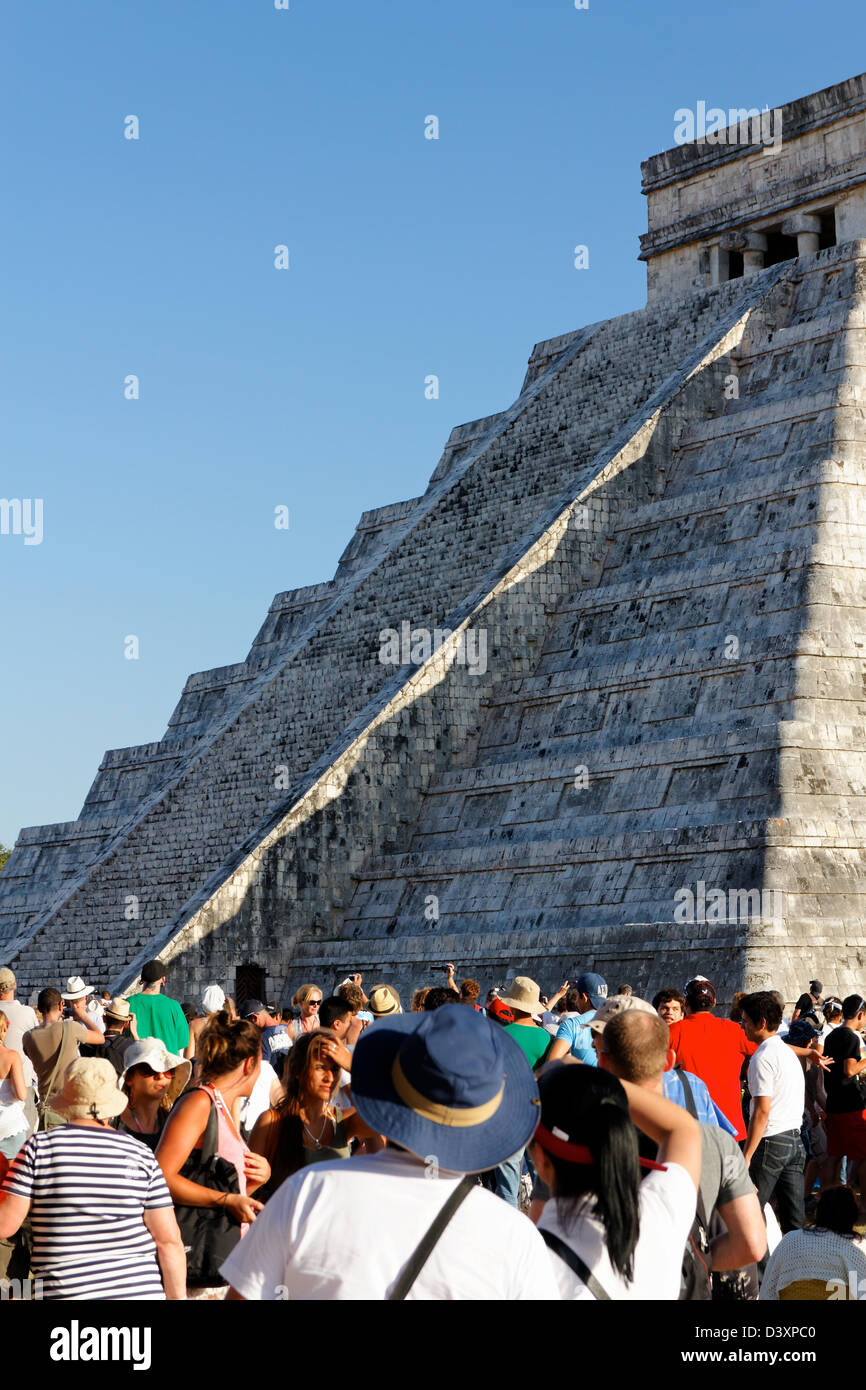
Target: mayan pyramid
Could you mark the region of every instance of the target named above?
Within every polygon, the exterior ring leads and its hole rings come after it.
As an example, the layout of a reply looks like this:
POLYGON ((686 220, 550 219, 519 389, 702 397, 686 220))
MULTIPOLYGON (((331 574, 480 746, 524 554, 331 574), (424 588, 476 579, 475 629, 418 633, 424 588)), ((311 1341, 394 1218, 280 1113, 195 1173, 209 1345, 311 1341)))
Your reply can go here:
POLYGON ((107 752, 77 821, 23 830, 0 882, 0 954, 27 990, 77 972, 129 988, 146 958, 173 959, 172 993, 185 996, 210 981, 280 1000, 304 978, 330 985, 351 967, 409 988, 446 960, 492 984, 525 970, 549 986, 585 967, 646 992, 700 970, 726 991, 773 982, 792 999, 815 973, 841 992, 865 986, 866 698, 866 75, 780 107, 770 142, 744 112, 713 140, 703 135, 646 161, 648 307, 535 345, 520 396, 505 412, 454 428, 424 496, 364 513, 331 581, 277 595, 245 661, 191 676, 160 742, 107 752))

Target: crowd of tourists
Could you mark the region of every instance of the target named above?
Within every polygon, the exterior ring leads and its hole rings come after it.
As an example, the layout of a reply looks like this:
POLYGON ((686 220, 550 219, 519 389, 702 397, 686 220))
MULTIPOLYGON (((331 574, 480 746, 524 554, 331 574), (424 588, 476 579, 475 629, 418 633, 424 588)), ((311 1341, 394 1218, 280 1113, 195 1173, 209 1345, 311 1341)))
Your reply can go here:
POLYGON ((170 967, 156 959, 143 967, 139 992, 116 998, 74 976, 23 1005, 11 970, 0 969, 0 1279, 38 1279, 42 1298, 57 1300, 508 1299, 654 1300, 843 1299, 866 1297, 866 999, 826 995, 816 979, 789 1010, 776 991, 737 994, 723 1018, 712 983, 701 975, 642 1000, 626 982, 613 994, 600 974, 588 970, 547 997, 528 975, 485 993, 473 978, 458 983, 452 965, 403 1004, 395 986, 349 976, 329 992, 312 982, 300 985, 286 1009, 255 999, 234 1000, 213 982, 194 1006, 166 993, 170 967))

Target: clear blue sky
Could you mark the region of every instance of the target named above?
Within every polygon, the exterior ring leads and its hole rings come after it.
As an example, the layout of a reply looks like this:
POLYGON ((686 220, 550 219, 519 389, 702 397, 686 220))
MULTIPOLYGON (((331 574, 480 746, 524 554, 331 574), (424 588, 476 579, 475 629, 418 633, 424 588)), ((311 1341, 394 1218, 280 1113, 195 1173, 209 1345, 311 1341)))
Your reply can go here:
POLYGON ((269 0, 44 1, 7 7, 2 19, 3 333, 0 496, 45 499, 43 544, 0 535, 3 670, 0 839, 10 844, 21 825, 75 819, 104 750, 160 738, 188 673, 243 659, 276 591, 329 578, 362 510, 422 493, 452 425, 504 408, 517 394, 532 343, 644 304, 644 271, 636 256, 647 213, 639 189, 639 160, 672 145, 676 107, 776 105, 857 73, 864 29, 862 0, 767 0, 687 7, 672 1, 594 0, 581 12, 568 0, 295 0, 282 12, 269 0), (573 245, 589 245, 590 269, 573 269, 573 245), (291 269, 274 270, 274 246, 289 245, 291 269), (140 376, 140 400, 124 400, 124 377, 140 376), (290 530, 273 529, 276 505, 290 507, 290 530), (140 637, 140 660, 124 659, 125 635, 140 637), (440 376, 440 399, 424 399, 426 374, 440 376), (440 118, 440 140, 424 139, 424 116, 440 118), (139 116, 140 140, 123 138, 125 116, 139 116))

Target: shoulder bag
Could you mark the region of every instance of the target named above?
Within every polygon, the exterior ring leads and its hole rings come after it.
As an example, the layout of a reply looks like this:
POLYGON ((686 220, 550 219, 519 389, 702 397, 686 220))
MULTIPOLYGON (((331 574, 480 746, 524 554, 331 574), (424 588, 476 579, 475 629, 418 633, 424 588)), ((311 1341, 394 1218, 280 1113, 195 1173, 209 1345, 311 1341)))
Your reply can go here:
MULTIPOLYGON (((220 1272, 220 1267, 241 1239, 241 1227, 225 1206, 207 1207, 180 1204, 175 1206, 175 1214, 187 1255, 187 1283, 191 1286, 218 1286, 227 1282, 220 1272)), ((220 1193, 239 1194, 238 1176, 234 1164, 218 1155, 219 1126, 215 1103, 211 1102, 210 1113, 200 1149, 194 1149, 180 1171, 180 1175, 190 1181, 220 1193)))

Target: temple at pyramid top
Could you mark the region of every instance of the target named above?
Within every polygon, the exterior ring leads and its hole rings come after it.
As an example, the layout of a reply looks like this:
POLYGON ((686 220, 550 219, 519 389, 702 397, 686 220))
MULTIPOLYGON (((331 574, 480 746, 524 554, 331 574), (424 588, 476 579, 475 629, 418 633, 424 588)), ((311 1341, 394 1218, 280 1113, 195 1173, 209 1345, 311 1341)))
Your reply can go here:
POLYGON ((863 134, 866 109, 866 73, 773 109, 718 109, 700 101, 675 113, 675 146, 642 163, 643 190, 648 202, 648 231, 641 239, 641 258, 647 262, 648 300, 680 298, 691 289, 708 288, 799 256, 866 237, 866 141, 863 134))

